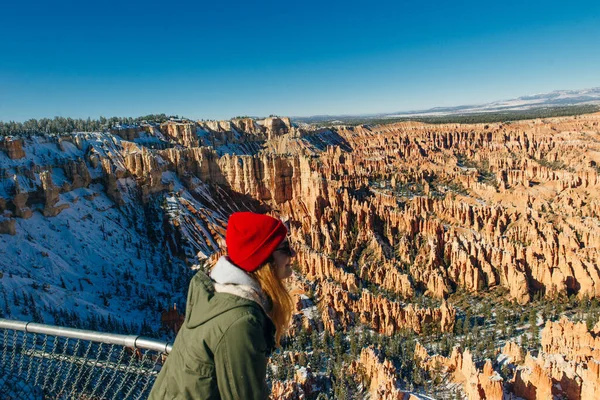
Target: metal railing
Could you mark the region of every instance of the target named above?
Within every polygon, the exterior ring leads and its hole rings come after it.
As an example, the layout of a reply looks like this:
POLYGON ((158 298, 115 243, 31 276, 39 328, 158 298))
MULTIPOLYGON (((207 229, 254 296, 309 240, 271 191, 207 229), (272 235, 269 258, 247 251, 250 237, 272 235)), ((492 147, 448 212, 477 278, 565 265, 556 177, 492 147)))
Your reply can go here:
POLYGON ((35 323, 0 319, 0 399, 83 399, 87 400, 114 399, 143 399, 147 398, 162 364, 172 347, 167 343, 132 335, 121 335, 47 325, 35 323))

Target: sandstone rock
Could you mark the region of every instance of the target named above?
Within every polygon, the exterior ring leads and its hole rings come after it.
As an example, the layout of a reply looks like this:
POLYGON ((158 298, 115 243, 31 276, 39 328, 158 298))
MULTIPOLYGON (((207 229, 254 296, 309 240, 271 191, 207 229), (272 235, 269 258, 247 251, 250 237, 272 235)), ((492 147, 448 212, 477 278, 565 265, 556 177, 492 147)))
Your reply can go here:
POLYGON ((124 165, 127 170, 136 180, 142 191, 142 199, 146 200, 150 194, 156 193, 165 190, 169 189, 169 185, 163 183, 162 178, 163 172, 167 171, 167 162, 160 157, 152 154, 149 151, 130 145, 127 153, 124 157, 124 165))
POLYGON ((547 321, 542 333, 542 351, 536 358, 528 354, 523 365, 517 368, 512 385, 515 394, 526 399, 562 397, 572 399, 592 399, 598 397, 600 384, 599 375, 599 341, 598 334, 593 330, 589 332, 584 323, 576 324, 563 317, 560 321, 556 322, 547 321))
POLYGON ((4 214, 6 215, 0 215, 0 234, 3 234, 16 235, 16 221, 13 217, 12 219, 9 213, 8 215, 4 214))
POLYGON ((297 261, 303 275, 310 280, 320 280, 330 278, 335 280, 340 283, 342 288, 347 291, 354 292, 358 290, 357 280, 355 275, 347 273, 337 266, 329 259, 323 256, 305 249, 296 249, 297 253, 296 261, 297 261))
POLYGON ((118 136, 125 140, 129 141, 133 141, 135 139, 139 137, 139 133, 144 131, 144 128, 140 126, 117 126, 119 127, 114 127, 110 129, 110 133, 118 136))
POLYGON ((83 160, 76 160, 65 163, 62 167, 66 176, 71 182, 71 190, 83 187, 88 187, 92 180, 87 166, 83 160))
MULTIPOLYGON (((274 381, 272 386, 270 398, 272 399, 295 400, 301 400, 307 398, 307 396, 314 395, 315 390, 317 387, 315 383, 316 379, 309 367, 302 367, 297 369, 295 374, 293 380, 279 381, 274 381)), ((293 359, 292 362, 296 362, 293 359)))
POLYGON ((187 147, 199 147, 199 142, 198 136, 196 133, 196 125, 194 122, 184 121, 169 121, 160 125, 160 131, 167 137, 177 143, 187 147))
POLYGON ((507 356, 510 363, 519 364, 524 361, 523 349, 517 344, 514 342, 510 341, 505 344, 501 352, 501 353, 507 356))
POLYGON ((124 170, 117 167, 112 164, 110 160, 106 159, 101 159, 101 165, 104 175, 105 190, 108 197, 112 200, 119 205, 125 205, 120 191, 117 184, 117 180, 124 175, 124 170))
POLYGON ((486 360, 482 371, 477 368, 468 349, 463 352, 459 347, 454 347, 451 355, 447 358, 439 355, 429 356, 426 349, 417 342, 415 350, 415 358, 419 359, 423 368, 430 371, 438 370, 451 374, 453 381, 461 383, 464 391, 468 399, 472 400, 479 399, 501 400, 505 398, 503 380, 497 372, 493 370, 492 364, 490 360, 486 360))
POLYGON ((19 183, 18 176, 15 175, 13 178, 14 191, 15 193, 12 199, 15 211, 15 216, 26 219, 30 218, 32 215, 32 211, 27 205, 27 201, 29 196, 28 192, 22 190, 19 183))
POLYGON ((587 363, 587 369, 583 369, 581 376, 582 380, 581 391, 581 399, 596 399, 600 398, 600 362, 595 359, 587 363))
POLYGON ((600 361, 600 335, 588 331, 584 322, 574 323, 565 317, 563 317, 557 322, 547 321, 545 326, 541 333, 541 341, 542 351, 549 354, 560 354, 569 359, 580 362, 591 358, 600 361))
POLYGON ((0 142, 0 149, 7 153, 8 157, 12 160, 20 159, 25 157, 25 153, 23 149, 23 140, 21 139, 10 137, 4 137, 0 142))
POLYGON ((50 171, 43 171, 40 175, 41 184, 43 192, 43 196, 45 200, 43 212, 43 216, 50 217, 58 215, 62 210, 69 207, 69 205, 65 203, 56 206, 57 202, 59 201, 60 189, 54 185, 50 171))
POLYGON ((390 335, 402 329, 410 329, 420 334, 425 325, 430 324, 437 325, 442 332, 451 331, 455 325, 456 310, 444 302, 439 309, 420 308, 410 305, 403 307, 398 303, 389 300, 382 296, 377 296, 363 290, 357 300, 353 300, 349 292, 336 285, 323 280, 318 289, 318 295, 324 306, 322 316, 325 327, 332 335, 339 328, 345 329, 359 321, 371 327, 380 333, 390 335))
POLYGON ((398 389, 396 369, 390 361, 386 359, 382 360, 377 351, 372 347, 362 349, 359 360, 352 362, 349 369, 349 374, 361 376, 369 383, 369 389, 370 398, 382 400, 406 400, 410 396, 398 389))
POLYGON ((552 390, 553 383, 550 375, 545 372, 543 367, 536 362, 529 354, 525 360, 524 367, 517 370, 513 383, 513 390, 516 395, 527 400, 544 399, 553 399, 552 390))
POLYGON ((262 120, 262 125, 266 128, 267 134, 267 138, 271 139, 277 135, 281 135, 287 133, 291 127, 291 123, 289 118, 270 117, 262 120))
POLYGON ((237 132, 241 132, 256 135, 263 135, 266 127, 261 126, 258 122, 251 118, 241 118, 237 119, 232 119, 231 123, 235 128, 237 132))

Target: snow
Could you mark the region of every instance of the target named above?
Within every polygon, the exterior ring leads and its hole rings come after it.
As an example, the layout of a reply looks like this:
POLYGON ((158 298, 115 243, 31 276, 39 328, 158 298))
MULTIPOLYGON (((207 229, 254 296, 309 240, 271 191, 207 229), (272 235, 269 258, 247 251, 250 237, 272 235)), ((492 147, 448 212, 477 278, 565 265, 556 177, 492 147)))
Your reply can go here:
MULTIPOLYGON (((47 306, 77 311, 83 319, 91 313, 137 321, 142 321, 146 318, 156 319, 157 315, 146 310, 139 310, 131 306, 134 301, 114 296, 110 307, 104 307, 100 295, 104 292, 113 292, 116 286, 121 286, 122 273, 128 271, 137 277, 136 285, 146 292, 155 293, 167 291, 165 283, 144 274, 146 262, 152 265, 160 260, 149 250, 152 244, 140 238, 133 226, 124 221, 123 215, 107 197, 99 185, 94 185, 89 189, 78 189, 61 196, 61 201, 70 206, 54 218, 45 218, 38 211, 29 219, 16 218, 17 232, 16 236, 0 235, 0 268, 4 273, 4 277, 0 282, 3 289, 8 293, 23 291, 33 293, 38 307, 47 306), (135 244, 141 244, 145 256, 138 259, 135 244), (50 285, 47 291, 34 289, 36 283, 41 286, 44 282, 50 285)), ((17 308, 10 305, 12 317, 27 319, 17 308)))
POLYGON ((414 397, 415 398, 423 400, 436 400, 435 398, 421 393, 413 392, 406 392, 405 390, 405 393, 410 395, 414 397))
POLYGON ((59 168, 53 168, 51 174, 52 182, 57 186, 61 186, 66 183, 70 183, 65 176, 64 171, 63 169, 59 168))
MULTIPOLYGON (((182 240, 191 248, 191 253, 202 259, 208 258, 219 246, 215 241, 211 233, 205 224, 199 221, 206 219, 216 222, 215 218, 207 211, 206 207, 192 196, 186 191, 182 191, 182 186, 178 179, 174 177, 175 188, 179 192, 173 192, 166 196, 167 206, 167 213, 171 217, 171 221, 177 224, 178 229, 182 236, 182 240)), ((217 216, 224 220, 224 215, 217 213, 217 216)), ((203 192, 202 187, 198 191, 203 192)))
POLYGON ((485 104, 453 107, 440 107, 427 110, 411 112, 390 114, 383 116, 385 118, 395 118, 425 116, 440 116, 462 114, 525 110, 537 107, 565 106, 579 104, 600 104, 600 88, 591 88, 593 89, 556 91, 549 93, 539 94, 528 96, 524 96, 514 99, 497 101, 485 104))
POLYGON ((300 367, 296 369, 296 375, 299 379, 301 381, 306 381, 308 378, 308 372, 306 367, 300 367))
MULTIPOLYGON (((30 321, 35 310, 44 323, 64 323, 53 319, 57 311, 74 313, 83 321, 93 316, 110 316, 117 320, 136 324, 149 323, 156 331, 160 324, 160 311, 175 302, 185 304, 187 280, 193 274, 183 261, 170 255, 170 249, 157 247, 156 236, 149 236, 149 227, 163 235, 163 220, 160 214, 155 222, 137 197, 139 190, 137 182, 132 178, 119 178, 116 183, 125 205, 119 207, 106 194, 105 187, 100 183, 61 193, 55 207, 65 208, 55 217, 44 217, 40 211, 42 204, 31 206, 32 193, 39 193, 41 172, 49 170, 54 184, 67 189, 71 183, 62 167, 65 163, 85 161, 93 179, 104 177, 98 158, 109 159, 115 167, 124 169, 122 140, 107 133, 78 133, 67 136, 44 136, 24 138, 24 158, 11 161, 4 152, 0 152, 0 196, 10 199, 14 195, 15 181, 23 192, 30 192, 29 203, 34 213, 30 219, 16 218, 16 235, 0 234, 0 312, 3 317, 30 321), (24 297, 34 298, 34 306, 25 306, 24 297)), ((184 228, 184 239, 191 259, 207 257, 218 247, 209 228, 214 225, 221 226, 224 218, 219 201, 212 199, 208 185, 192 178, 193 194, 188 191, 174 173, 165 173, 162 181, 171 182, 179 193, 171 195, 173 208, 180 210, 177 217, 184 228)), ((174 221, 167 213, 167 223, 172 225, 174 221)), ((158 156, 159 166, 167 162, 158 156)), ((154 201, 159 202, 162 195, 158 194, 154 201)))

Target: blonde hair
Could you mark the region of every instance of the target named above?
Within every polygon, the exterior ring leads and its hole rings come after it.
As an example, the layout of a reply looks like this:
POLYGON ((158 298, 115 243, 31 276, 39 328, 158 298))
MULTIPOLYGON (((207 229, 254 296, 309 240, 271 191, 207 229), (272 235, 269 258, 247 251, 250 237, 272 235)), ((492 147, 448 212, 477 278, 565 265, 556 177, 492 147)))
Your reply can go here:
POLYGON ((263 266, 259 267, 257 270, 250 273, 259 283, 264 294, 268 296, 272 303, 272 308, 268 313, 276 328, 276 336, 275 334, 276 345, 279 346, 281 338, 288 332, 289 327, 294 305, 291 297, 283 281, 276 276, 276 272, 275 265, 270 262, 266 262, 263 266))

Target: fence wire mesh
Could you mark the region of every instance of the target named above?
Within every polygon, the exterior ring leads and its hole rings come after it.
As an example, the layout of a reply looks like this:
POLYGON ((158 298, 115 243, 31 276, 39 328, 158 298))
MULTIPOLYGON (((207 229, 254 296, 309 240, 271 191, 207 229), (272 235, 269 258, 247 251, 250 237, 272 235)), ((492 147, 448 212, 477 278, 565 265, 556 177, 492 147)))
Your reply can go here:
MULTIPOLYGON (((159 371, 168 350, 165 343, 143 339, 142 346, 129 346, 108 341, 92 340, 74 337, 77 330, 71 329, 68 336, 60 336, 60 327, 57 334, 41 333, 3 327, 4 320, 0 320, 0 399, 13 400, 20 399, 72 399, 93 400, 116 399, 146 399, 159 371), (162 345, 166 351, 156 350, 162 345), (150 344, 149 348, 144 348, 143 343, 150 344)), ((92 332, 100 336, 105 335, 99 332, 92 332)), ((35 323, 41 331, 43 326, 35 323)), ((110 337, 119 339, 119 334, 110 337)), ((122 338, 131 339, 123 334, 122 338)))

